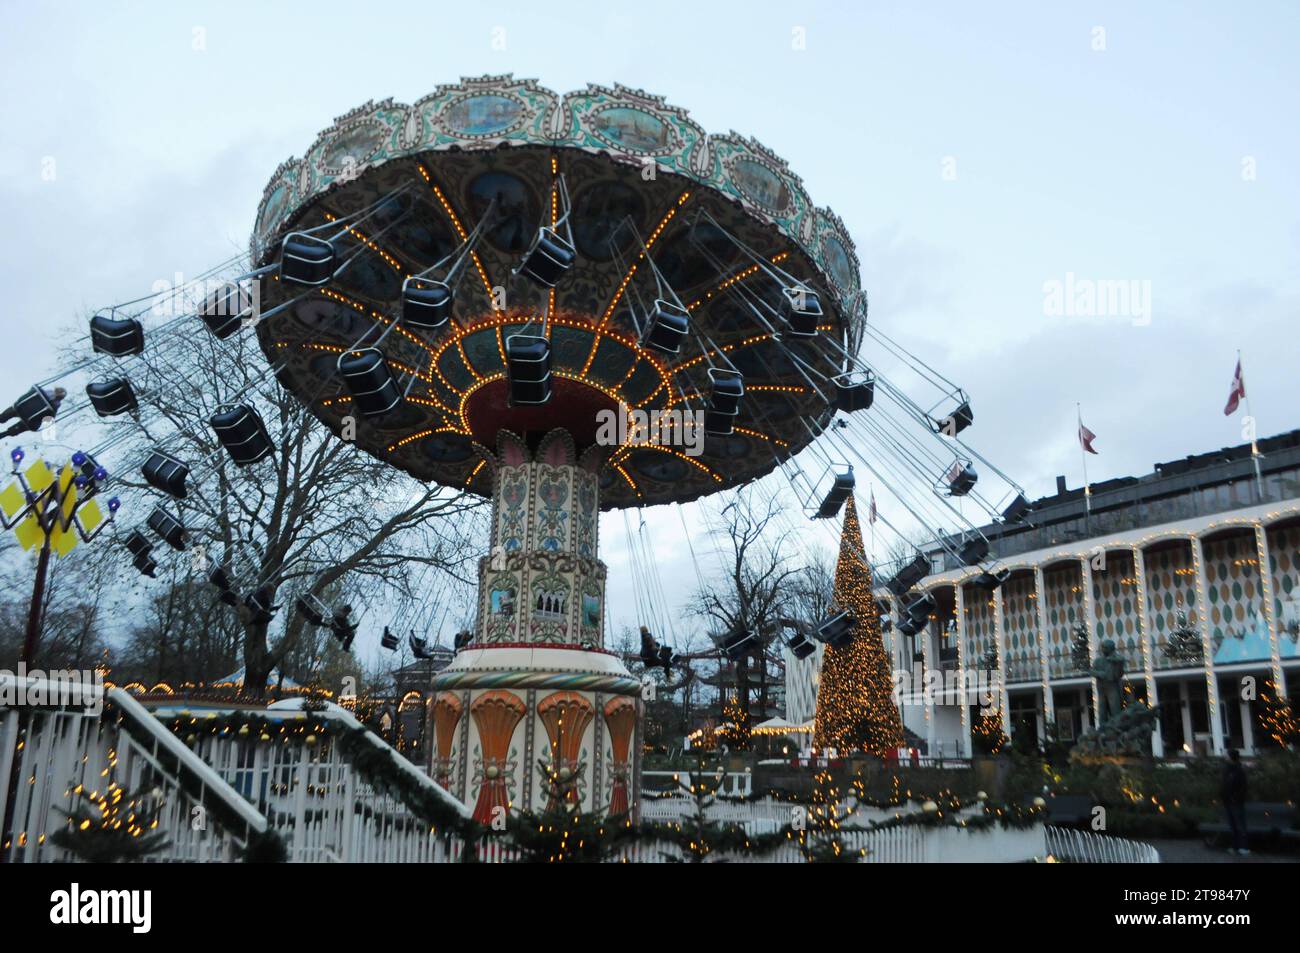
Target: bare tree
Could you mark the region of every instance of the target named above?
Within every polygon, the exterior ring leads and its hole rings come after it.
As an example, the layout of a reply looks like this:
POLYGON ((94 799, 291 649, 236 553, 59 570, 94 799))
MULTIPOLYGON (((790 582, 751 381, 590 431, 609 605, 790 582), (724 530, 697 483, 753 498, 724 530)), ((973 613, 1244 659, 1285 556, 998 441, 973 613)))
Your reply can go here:
MULTIPOLYGON (((477 497, 416 481, 334 435, 280 383, 248 331, 220 343, 195 323, 140 356, 130 375, 143 408, 139 418, 114 418, 115 468, 128 486, 145 488, 138 471, 152 447, 161 447, 191 466, 190 492, 179 508, 186 527, 188 551, 177 556, 200 581, 215 567, 225 569, 241 599, 228 610, 239 631, 246 692, 261 698, 269 676, 303 636, 307 620, 292 608, 294 596, 318 596, 341 584, 353 589, 376 581, 410 598, 416 572, 428 566, 468 580, 468 564, 480 529, 477 497), (244 403, 260 411, 274 448, 272 455, 245 467, 237 466, 218 441, 208 422, 219 406, 244 403), (278 610, 269 618, 246 598, 254 593, 278 610)), ((133 515, 143 522, 155 500, 125 495, 119 519, 133 515)), ((316 398, 346 399, 338 387, 316 398)))
POLYGON ((793 544, 790 529, 781 529, 777 521, 784 504, 778 496, 752 487, 739 490, 721 509, 712 532, 719 541, 727 574, 715 585, 701 584, 690 609, 704 620, 715 639, 744 628, 758 635, 755 648, 736 661, 734 682, 741 710, 747 718, 750 714, 751 661, 758 665, 758 708, 764 716, 768 712, 769 671, 784 668, 780 650, 773 651, 773 638, 784 623, 790 581, 800 571, 790 565, 787 551, 793 544))

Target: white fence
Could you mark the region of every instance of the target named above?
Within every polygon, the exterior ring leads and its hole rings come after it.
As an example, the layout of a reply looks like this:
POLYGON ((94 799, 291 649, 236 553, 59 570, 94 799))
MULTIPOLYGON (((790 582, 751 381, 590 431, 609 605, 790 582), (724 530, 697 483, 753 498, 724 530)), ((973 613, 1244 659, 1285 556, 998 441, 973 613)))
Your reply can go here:
POLYGON ((1159 851, 1149 844, 1082 830, 1048 826, 1046 830, 1047 854, 1057 860, 1076 863, 1161 863, 1159 851))
MULTIPOLYGON (((995 827, 989 830, 903 826, 874 830, 841 831, 838 836, 844 850, 851 853, 865 851, 862 863, 1003 863, 1026 862, 1042 858, 1045 853, 1044 829, 1040 824, 1022 829, 995 827)), ((615 852, 607 861, 613 863, 654 863, 688 859, 685 852, 672 843, 647 841, 629 845, 615 852)), ((791 864, 807 862, 797 842, 789 841, 771 850, 754 854, 734 854, 720 851, 707 855, 706 862, 791 864)), ((490 840, 479 848, 479 861, 487 863, 512 863, 521 860, 520 851, 490 840)), ((458 861, 463 855, 463 845, 455 841, 448 859, 458 861)))
MULTIPOLYGON (((0 818, 9 810, 11 837, 0 843, 0 856, 13 862, 66 861, 75 859, 50 841, 55 831, 70 827, 66 814, 79 807, 78 789, 102 795, 112 782, 129 791, 159 787, 164 798, 158 828, 167 838, 166 847, 151 859, 167 861, 232 861, 253 836, 273 829, 284 840, 291 862, 440 862, 448 860, 448 842, 397 798, 362 778, 332 739, 361 725, 346 711, 313 712, 268 710, 258 715, 297 726, 307 719, 326 726, 318 745, 261 742, 257 734, 196 732, 191 745, 184 744, 152 713, 122 689, 96 690, 90 698, 63 705, 56 700, 0 710, 0 818), (15 752, 18 758, 15 797, 7 803, 15 752), (87 702, 103 704, 108 717, 86 707, 87 702)), ((464 818, 469 810, 373 734, 364 735, 368 742, 389 753, 395 768, 422 790, 464 818)), ((57 699, 46 681, 40 698, 57 699)), ((25 679, 22 697, 31 697, 32 679, 25 679)))
POLYGON ((209 768, 124 691, 96 689, 87 696, 60 703, 57 691, 45 681, 0 674, 0 687, 6 697, 28 696, 40 681, 47 701, 40 706, 0 707, 0 818, 9 818, 8 835, 0 844, 0 856, 7 862, 67 861, 74 859, 51 841, 55 832, 70 827, 67 815, 84 806, 80 791, 102 796, 114 782, 128 792, 159 787, 164 797, 157 830, 167 835, 168 845, 158 859, 185 861, 231 861, 252 835, 267 830, 266 818, 236 794, 209 768), (88 706, 112 705, 110 717, 103 718, 88 706), (11 801, 9 779, 16 766, 15 785, 11 801), (214 823, 217 816, 228 819, 222 824, 214 823))
MULTIPOLYGON (((275 708, 255 713, 291 729, 308 722, 325 726, 315 745, 258 741, 255 733, 198 733, 192 750, 256 809, 285 840, 291 862, 445 862, 449 859, 448 840, 386 789, 373 783, 354 768, 336 740, 341 733, 362 727, 350 713, 336 707, 322 713, 275 708)), ((467 818, 470 810, 372 733, 365 734, 370 743, 387 751, 395 768, 454 813, 467 818)), ((165 710, 157 713, 164 718, 177 717, 177 711, 165 710)))

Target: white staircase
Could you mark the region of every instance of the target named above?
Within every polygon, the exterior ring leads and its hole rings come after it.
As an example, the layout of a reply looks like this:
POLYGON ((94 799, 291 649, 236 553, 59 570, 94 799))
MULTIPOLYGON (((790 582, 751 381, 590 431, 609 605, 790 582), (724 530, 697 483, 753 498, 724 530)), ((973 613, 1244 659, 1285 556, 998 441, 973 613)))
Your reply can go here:
POLYGON ((239 859, 250 839, 271 830, 282 839, 290 862, 436 862, 448 859, 448 842, 385 783, 360 772, 337 741, 345 734, 375 748, 370 761, 383 761, 387 776, 399 776, 406 791, 458 817, 469 816, 464 806, 342 709, 318 712, 276 708, 254 713, 292 729, 306 722, 322 727, 318 744, 284 743, 280 736, 264 742, 259 733, 203 732, 203 720, 240 713, 150 711, 123 689, 98 689, 61 703, 54 683, 0 674, 0 819, 10 810, 13 836, 0 843, 0 859, 13 862, 68 861, 76 859, 50 842, 52 833, 69 825, 65 814, 78 806, 77 788, 102 793, 111 781, 128 790, 160 788, 165 801, 158 829, 167 834, 167 847, 149 859, 164 861, 230 861, 239 859), (40 704, 3 707, 7 698, 31 696, 39 688, 40 704), (185 742, 168 726, 178 720, 194 724, 194 731, 180 730, 185 742), (8 780, 17 755, 17 785, 10 805, 8 780))

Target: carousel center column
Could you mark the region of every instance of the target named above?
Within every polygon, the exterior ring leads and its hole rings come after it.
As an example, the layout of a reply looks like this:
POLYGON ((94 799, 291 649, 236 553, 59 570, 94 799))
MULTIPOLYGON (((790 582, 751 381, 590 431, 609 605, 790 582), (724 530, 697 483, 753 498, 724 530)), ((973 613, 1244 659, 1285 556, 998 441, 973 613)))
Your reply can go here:
POLYGON ((597 558, 599 453, 590 450, 579 461, 571 435, 558 429, 544 437, 534 453, 514 435, 502 433, 495 454, 482 451, 493 469, 494 493, 490 552, 479 563, 478 610, 473 639, 434 680, 435 778, 472 808, 477 821, 498 827, 510 811, 576 810, 613 815, 635 811, 640 742, 640 682, 629 673, 617 655, 603 648, 605 565, 597 558))

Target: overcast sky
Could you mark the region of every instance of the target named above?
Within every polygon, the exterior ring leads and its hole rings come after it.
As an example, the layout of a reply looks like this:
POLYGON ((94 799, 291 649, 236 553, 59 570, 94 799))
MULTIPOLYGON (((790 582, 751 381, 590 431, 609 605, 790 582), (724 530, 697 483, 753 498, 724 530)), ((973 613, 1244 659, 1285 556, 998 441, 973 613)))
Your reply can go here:
MULTIPOLYGON (((1052 491, 1056 473, 1081 481, 1074 403, 1098 438, 1088 474, 1094 480, 1149 471, 1153 462, 1240 442, 1240 420, 1222 415, 1238 347, 1261 435, 1300 427, 1295 407, 1300 187, 1300 8, 1293 3, 748 3, 550 4, 318 3, 25 4, 8 6, 0 39, 0 193, 9 223, 1 232, 0 379, 14 396, 53 363, 54 331, 92 307, 143 294, 178 271, 190 276, 244 248, 264 185, 282 159, 301 154, 333 119, 368 99, 409 101, 463 76, 512 72, 562 92, 615 81, 664 95, 711 131, 751 134, 790 162, 816 203, 838 212, 856 240, 875 323, 935 364, 971 394, 978 419, 969 440, 1036 496, 1052 491), (1149 315, 1050 315, 1044 287, 1069 275, 1084 281, 1130 280, 1150 290, 1149 315)), ((634 623, 623 522, 617 515, 603 523, 613 627, 634 623)), ((680 581, 693 571, 679 520, 650 520, 663 574, 680 581)), ((670 601, 690 587, 674 581, 670 601)))

